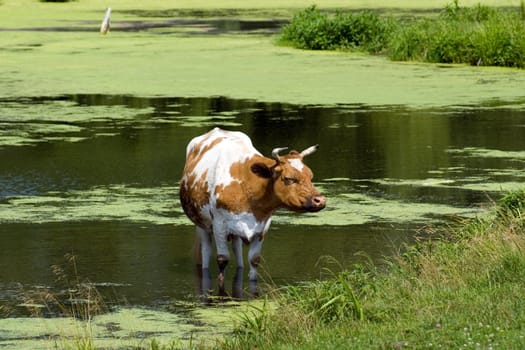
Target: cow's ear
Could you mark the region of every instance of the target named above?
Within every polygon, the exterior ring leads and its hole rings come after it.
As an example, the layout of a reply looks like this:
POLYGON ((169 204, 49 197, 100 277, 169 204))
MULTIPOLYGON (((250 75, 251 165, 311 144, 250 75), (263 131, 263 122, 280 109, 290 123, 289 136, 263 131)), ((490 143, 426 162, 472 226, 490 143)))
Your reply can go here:
POLYGON ((255 163, 251 165, 251 171, 258 176, 264 178, 272 178, 273 174, 272 169, 267 166, 263 163, 255 163))

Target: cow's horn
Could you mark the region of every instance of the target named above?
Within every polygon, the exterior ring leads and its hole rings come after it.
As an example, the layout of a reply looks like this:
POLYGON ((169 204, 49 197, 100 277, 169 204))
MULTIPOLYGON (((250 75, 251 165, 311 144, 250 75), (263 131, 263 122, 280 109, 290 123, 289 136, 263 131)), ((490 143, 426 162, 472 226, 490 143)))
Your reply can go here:
POLYGON ((308 156, 309 155, 313 153, 318 149, 319 145, 318 144, 313 146, 312 146, 304 150, 300 153, 302 157, 308 156))
POLYGON ((279 161, 279 153, 288 149, 288 147, 282 147, 280 148, 274 148, 272 151, 272 156, 275 160, 279 161))

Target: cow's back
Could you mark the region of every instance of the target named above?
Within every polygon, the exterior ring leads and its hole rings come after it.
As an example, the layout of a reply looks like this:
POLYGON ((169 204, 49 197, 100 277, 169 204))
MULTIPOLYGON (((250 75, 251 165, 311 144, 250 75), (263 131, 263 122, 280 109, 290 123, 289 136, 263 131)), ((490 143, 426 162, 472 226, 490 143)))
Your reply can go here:
POLYGON ((233 181, 230 171, 232 165, 238 162, 243 162, 247 159, 260 154, 253 146, 249 137, 241 132, 226 131, 216 128, 207 133, 191 140, 186 149, 186 162, 180 186, 181 203, 185 212, 194 223, 204 228, 211 228, 213 213, 216 208, 215 188, 220 187, 225 187, 233 181))

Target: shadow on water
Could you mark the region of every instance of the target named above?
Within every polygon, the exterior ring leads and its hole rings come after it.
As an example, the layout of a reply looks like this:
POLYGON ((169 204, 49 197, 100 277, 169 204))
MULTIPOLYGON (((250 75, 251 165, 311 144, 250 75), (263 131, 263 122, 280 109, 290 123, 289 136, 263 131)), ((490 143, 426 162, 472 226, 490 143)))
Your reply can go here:
MULTIPOLYGON (((190 139, 216 126, 246 132, 261 153, 268 155, 274 147, 302 148, 318 143, 321 149, 307 160, 315 175, 314 181, 328 198, 328 207, 318 214, 298 215, 282 212, 276 214, 263 250, 262 290, 266 284, 277 286, 320 277, 319 257, 330 255, 344 266, 369 259, 377 264, 409 242, 455 220, 459 217, 479 213, 479 205, 523 184, 525 111, 477 108, 461 110, 412 110, 354 105, 314 106, 229 99, 224 97, 176 98, 103 95, 68 95, 56 97, 0 99, 0 230, 3 252, 0 256, 0 304, 13 305, 15 315, 23 289, 53 288, 54 277, 50 267, 61 262, 65 253, 77 255, 79 273, 100 287, 110 298, 116 295, 127 304, 162 307, 176 300, 194 298, 202 287, 195 275, 193 255, 194 230, 178 205, 178 182, 184 162, 186 146, 190 139)), ((231 294, 250 296, 247 278, 241 285, 233 263, 227 269, 227 286, 232 286, 231 294)), ((207 282, 214 291, 216 282, 213 277, 207 282)), ((211 276, 218 275, 212 266, 211 276)))
MULTIPOLYGON (((254 34, 275 34, 279 32, 282 26, 288 22, 287 20, 275 19, 266 19, 262 20, 254 19, 232 19, 228 18, 218 19, 213 18, 211 19, 180 19, 158 20, 130 20, 114 22, 111 27, 111 32, 131 32, 148 31, 160 34, 169 34, 176 33, 184 35, 213 35, 233 33, 254 34)), ((97 32, 100 25, 100 21, 84 21, 62 26, 31 27, 13 28, 6 28, 0 27, 0 31, 16 31, 59 32, 97 32)))

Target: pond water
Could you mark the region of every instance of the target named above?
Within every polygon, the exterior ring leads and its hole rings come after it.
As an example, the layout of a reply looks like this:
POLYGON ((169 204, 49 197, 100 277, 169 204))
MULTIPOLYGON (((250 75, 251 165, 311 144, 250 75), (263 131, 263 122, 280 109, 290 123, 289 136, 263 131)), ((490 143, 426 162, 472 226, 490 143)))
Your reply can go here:
MULTIPOLYGON (((461 217, 476 215, 485 205, 508 190, 520 188, 525 177, 525 111, 489 107, 430 110, 413 110, 384 106, 377 108, 357 105, 303 106, 221 98, 168 98, 103 95, 68 95, 56 97, 0 99, 0 232, 2 251, 0 255, 0 305, 8 306, 9 315, 23 314, 24 292, 46 288, 59 288, 52 266, 64 264, 66 254, 75 255, 77 275, 94 283, 109 300, 128 305, 163 307, 175 301, 195 298, 196 292, 193 255, 194 229, 182 212, 178 200, 178 181, 184 164, 185 148, 190 139, 216 126, 243 131, 251 137, 256 148, 268 155, 274 147, 304 148, 320 143, 320 150, 306 160, 315 173, 314 182, 328 198, 327 208, 319 213, 300 215, 277 212, 263 249, 262 281, 278 285, 319 278, 325 265, 319 262, 320 257, 330 256, 343 265, 370 260, 377 263, 419 236, 426 236, 461 217)), ((226 270, 231 282, 235 269, 233 262, 226 270)))
MULTIPOLYGON (((127 32, 148 31, 153 34, 213 35, 222 34, 248 34, 267 35, 277 33, 287 21, 282 19, 243 19, 221 18, 209 18, 205 19, 197 18, 189 19, 137 20, 119 21, 111 27, 111 32, 127 32)), ((94 28, 98 27, 100 21, 86 20, 59 26, 31 27, 24 27, 15 29, 15 31, 48 32, 93 32, 94 28)), ((146 17, 142 11, 129 11, 130 14, 140 15, 146 17)), ((5 31, 13 31, 13 28, 0 27, 0 32, 5 31)), ((168 13, 167 15, 155 17, 170 17, 168 13)))

